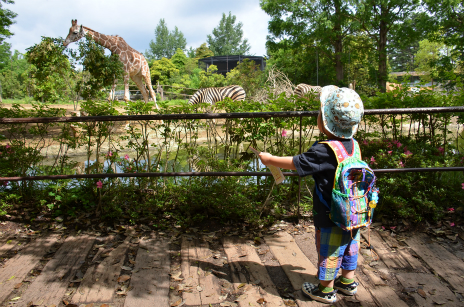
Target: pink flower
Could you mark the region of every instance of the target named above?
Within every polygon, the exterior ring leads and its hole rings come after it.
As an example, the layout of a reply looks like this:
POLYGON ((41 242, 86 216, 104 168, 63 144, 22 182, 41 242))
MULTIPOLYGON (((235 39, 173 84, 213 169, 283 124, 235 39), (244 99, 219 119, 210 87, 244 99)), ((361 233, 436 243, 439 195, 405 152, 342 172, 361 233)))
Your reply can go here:
POLYGON ((400 142, 397 142, 396 144, 399 149, 402 145, 400 142))
POLYGON ((404 165, 402 161, 400 161, 399 164, 400 167, 404 167, 404 165))
POLYGON ((462 189, 464 189, 464 183, 462 183, 462 189))
POLYGON ((438 151, 441 153, 439 154, 444 154, 444 148, 440 147, 439 146, 438 151))
POLYGON ((369 145, 368 144, 367 140, 363 140, 363 144, 365 145, 369 145))
POLYGON ((108 150, 107 157, 109 157, 113 156, 113 154, 110 150, 109 152, 108 150))
POLYGON ((412 155, 412 152, 411 152, 408 150, 404 152, 406 156, 407 155, 408 157, 408 155, 412 155))
POLYGON ((384 226, 380 227, 384 230, 385 230, 385 227, 384 226))
POLYGON ((1 185, 6 186, 8 185, 8 181, 0 181, 1 185))
POLYGON ((391 156, 392 152, 393 151, 388 151, 388 155, 389 153, 391 156))
POLYGON ((101 189, 103 185, 103 183, 99 180, 96 184, 97 188, 101 189))
POLYGON ((12 148, 11 147, 8 143, 6 146, 6 149, 12 148))
POLYGON ((282 130, 282 135, 281 133, 282 137, 283 137, 287 136, 287 132, 284 128, 284 130, 282 130))
POLYGON ((130 158, 129 157, 127 153, 124 157, 124 160, 125 158, 128 162, 130 158))
POLYGON ((453 212, 455 209, 453 208, 447 208, 447 211, 453 212))
POLYGON ((391 226, 390 228, 391 230, 395 230, 396 228, 396 226, 391 226))
POLYGON ((371 162, 375 162, 375 158, 372 156, 370 160, 371 162))
POLYGON ((452 221, 450 224, 451 227, 454 227, 455 225, 454 221, 453 223, 452 221))

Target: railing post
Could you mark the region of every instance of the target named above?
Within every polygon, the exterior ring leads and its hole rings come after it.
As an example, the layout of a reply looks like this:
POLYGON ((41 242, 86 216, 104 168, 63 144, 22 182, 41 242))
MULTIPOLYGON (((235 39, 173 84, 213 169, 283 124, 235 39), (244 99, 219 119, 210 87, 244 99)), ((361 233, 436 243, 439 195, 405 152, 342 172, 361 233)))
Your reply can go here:
MULTIPOLYGON (((300 214, 300 210, 301 192, 301 177, 298 177, 299 182, 298 185, 298 195, 297 214, 297 222, 299 225, 300 214)), ((299 121, 299 154, 303 153, 302 152, 302 117, 300 114, 299 121)))

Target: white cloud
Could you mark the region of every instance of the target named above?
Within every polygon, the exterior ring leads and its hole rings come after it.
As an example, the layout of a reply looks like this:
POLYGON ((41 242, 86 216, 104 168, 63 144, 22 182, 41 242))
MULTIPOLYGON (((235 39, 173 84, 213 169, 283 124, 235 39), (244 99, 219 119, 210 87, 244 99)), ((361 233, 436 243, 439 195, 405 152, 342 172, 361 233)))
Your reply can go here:
POLYGON ((237 15, 237 20, 243 23, 244 36, 252 47, 250 53, 257 55, 264 55, 269 16, 259 8, 259 0, 238 0, 234 1, 216 0, 130 0, 77 0, 73 1, 53 0, 16 0, 14 4, 4 4, 4 6, 17 13, 16 23, 10 27, 14 35, 6 41, 12 44, 12 48, 24 53, 27 48, 41 41, 41 36, 60 37, 66 37, 71 23, 71 19, 77 19, 79 23, 104 34, 121 36, 134 48, 142 52, 148 48, 149 43, 154 37, 154 30, 160 19, 164 18, 170 30, 177 26, 187 39, 187 46, 197 47, 206 42, 206 38, 219 23, 223 13, 237 15))

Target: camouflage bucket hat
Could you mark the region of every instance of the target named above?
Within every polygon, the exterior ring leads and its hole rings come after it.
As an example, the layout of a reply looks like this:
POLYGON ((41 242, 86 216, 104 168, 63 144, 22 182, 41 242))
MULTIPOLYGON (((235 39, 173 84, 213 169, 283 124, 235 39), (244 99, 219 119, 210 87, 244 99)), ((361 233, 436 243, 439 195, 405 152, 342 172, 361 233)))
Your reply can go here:
POLYGON ((361 98, 354 90, 347 88, 339 88, 335 86, 327 86, 322 89, 321 94, 321 108, 323 124, 326 129, 335 136, 344 139, 352 138, 356 132, 364 112, 363 104, 361 98))

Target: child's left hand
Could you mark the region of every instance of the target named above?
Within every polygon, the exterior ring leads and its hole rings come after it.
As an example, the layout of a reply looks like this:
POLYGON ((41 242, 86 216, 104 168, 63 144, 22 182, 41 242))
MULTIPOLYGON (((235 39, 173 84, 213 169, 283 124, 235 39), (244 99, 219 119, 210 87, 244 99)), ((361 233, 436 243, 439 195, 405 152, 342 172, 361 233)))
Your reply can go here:
POLYGON ((271 160, 273 156, 272 154, 265 152, 261 152, 259 155, 260 158, 262 163, 267 166, 271 164, 271 160))

